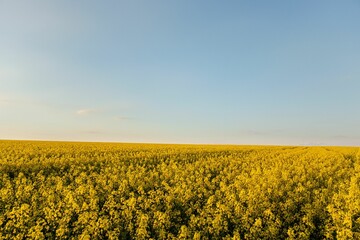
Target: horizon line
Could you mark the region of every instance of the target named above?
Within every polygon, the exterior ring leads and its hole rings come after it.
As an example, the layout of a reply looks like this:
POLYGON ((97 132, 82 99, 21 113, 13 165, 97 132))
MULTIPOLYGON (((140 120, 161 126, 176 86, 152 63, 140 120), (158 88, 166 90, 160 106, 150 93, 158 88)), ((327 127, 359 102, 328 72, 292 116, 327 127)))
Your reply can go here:
POLYGON ((64 140, 42 139, 4 139, 0 138, 0 141, 8 141, 31 142, 52 142, 57 143, 55 142, 72 143, 98 143, 121 144, 131 144, 154 145, 187 145, 210 146, 255 146, 262 147, 260 146, 273 147, 340 147, 359 148, 360 145, 327 145, 323 144, 319 145, 311 144, 265 144, 267 143, 259 144, 254 144, 248 143, 250 144, 222 143, 206 143, 172 142, 155 142, 157 141, 151 142, 152 141, 146 142, 140 142, 142 141, 136 142, 114 141, 97 141, 85 140, 87 141, 81 140, 64 140))

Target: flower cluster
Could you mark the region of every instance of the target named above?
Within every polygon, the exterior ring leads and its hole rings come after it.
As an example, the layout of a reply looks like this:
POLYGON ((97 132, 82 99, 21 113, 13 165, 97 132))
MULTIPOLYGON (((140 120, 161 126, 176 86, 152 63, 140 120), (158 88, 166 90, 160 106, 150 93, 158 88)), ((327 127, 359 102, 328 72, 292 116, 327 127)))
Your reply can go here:
POLYGON ((280 147, 234 146, 168 145, 140 144, 38 142, 0 141, 0 239, 138 239, 344 239, 360 239, 360 148, 320 147, 280 147))

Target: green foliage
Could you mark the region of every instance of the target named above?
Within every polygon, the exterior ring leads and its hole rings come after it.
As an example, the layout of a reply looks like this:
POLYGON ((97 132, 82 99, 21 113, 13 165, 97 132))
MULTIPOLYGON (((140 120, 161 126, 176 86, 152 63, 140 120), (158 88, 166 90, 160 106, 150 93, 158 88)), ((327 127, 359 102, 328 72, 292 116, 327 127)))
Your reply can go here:
POLYGON ((360 152, 358 148, 225 146, 128 144, 42 142, 0 141, 0 239, 179 239, 360 239, 360 152))

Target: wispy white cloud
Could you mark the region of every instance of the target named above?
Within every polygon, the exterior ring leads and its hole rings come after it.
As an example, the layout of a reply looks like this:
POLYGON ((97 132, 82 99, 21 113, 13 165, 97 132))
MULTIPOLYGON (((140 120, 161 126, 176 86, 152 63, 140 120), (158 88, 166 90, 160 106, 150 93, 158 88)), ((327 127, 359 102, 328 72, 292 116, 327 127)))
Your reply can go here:
POLYGON ((0 99, 0 106, 9 106, 10 104, 14 104, 18 103, 18 102, 14 100, 8 99, 4 98, 6 99, 0 99))
POLYGON ((98 135, 104 134, 104 132, 103 131, 95 130, 87 130, 85 131, 79 131, 79 133, 83 134, 98 135))
POLYGON ((84 115, 82 116, 92 114, 98 112, 98 110, 94 109, 80 109, 76 111, 76 114, 79 115, 84 115))
POLYGON ((19 96, 18 94, 14 94, 10 93, 10 94, 4 92, 0 92, 0 103, 10 105, 10 104, 15 105, 22 105, 31 106, 29 105, 36 106, 46 106, 50 105, 45 101, 41 101, 33 99, 35 98, 19 96))
POLYGON ((131 118, 130 117, 122 116, 117 116, 113 118, 116 118, 114 119, 121 121, 126 120, 130 120, 131 118))
POLYGON ((280 135, 284 135, 285 133, 285 131, 280 129, 268 130, 254 130, 248 129, 250 130, 243 130, 238 132, 242 135, 249 136, 272 136, 276 135, 276 136, 280 135))
POLYGON ((0 82, 9 82, 14 81, 14 80, 19 78, 22 74, 20 69, 16 69, 15 67, 8 66, 4 67, 3 64, 0 68, 0 82))

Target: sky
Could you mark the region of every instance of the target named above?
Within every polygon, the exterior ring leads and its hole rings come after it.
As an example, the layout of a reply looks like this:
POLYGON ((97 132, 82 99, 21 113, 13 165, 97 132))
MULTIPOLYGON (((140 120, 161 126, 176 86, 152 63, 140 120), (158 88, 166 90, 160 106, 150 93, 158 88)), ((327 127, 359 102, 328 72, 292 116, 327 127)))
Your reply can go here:
POLYGON ((59 0, 50 1, 44 0, 0 0, 0 139, 20 139, 90 141, 181 143, 229 144, 338 145, 360 146, 360 2, 356 0, 338 1, 329 0, 309 1, 271 1, 263 0, 233 1, 193 0, 163 1, 133 0, 129 1, 59 0))

